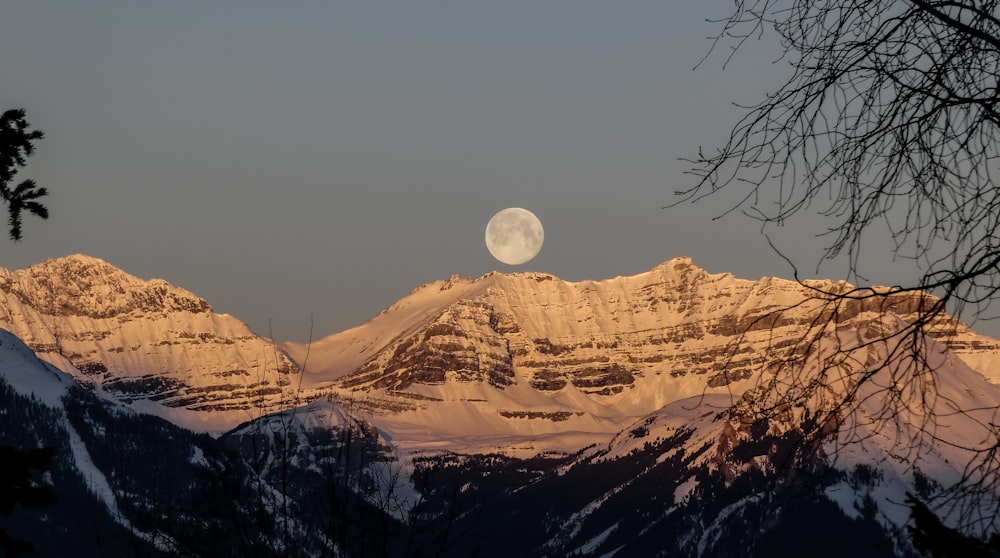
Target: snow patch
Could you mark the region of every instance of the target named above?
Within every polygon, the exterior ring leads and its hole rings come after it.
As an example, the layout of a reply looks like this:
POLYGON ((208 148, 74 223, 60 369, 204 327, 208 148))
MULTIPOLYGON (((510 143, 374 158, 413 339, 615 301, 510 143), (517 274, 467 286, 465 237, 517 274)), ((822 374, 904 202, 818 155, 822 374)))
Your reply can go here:
POLYGON ((687 502, 699 483, 693 475, 678 485, 674 492, 674 504, 682 504, 687 502))
MULTIPOLYGON (((618 527, 620 522, 617 522, 612 525, 594 537, 585 542, 572 553, 574 554, 586 555, 591 553, 605 541, 618 527)), ((603 555, 604 556, 613 556, 617 551, 617 549, 603 555)))

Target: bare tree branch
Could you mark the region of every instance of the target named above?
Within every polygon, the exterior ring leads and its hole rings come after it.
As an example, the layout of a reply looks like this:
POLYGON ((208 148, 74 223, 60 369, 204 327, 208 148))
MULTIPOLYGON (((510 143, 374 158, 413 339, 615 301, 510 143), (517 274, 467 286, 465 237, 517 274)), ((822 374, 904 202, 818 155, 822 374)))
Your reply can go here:
MULTIPOLYGON (((736 122, 727 140, 714 152, 701 151, 691 162, 694 185, 677 193, 679 203, 694 202, 726 192, 740 200, 725 212, 739 211, 759 221, 766 237, 795 216, 818 215, 816 235, 828 241, 818 263, 845 258, 848 280, 866 282, 859 261, 867 239, 890 237, 889 257, 914 260, 922 271, 912 283, 883 289, 854 288, 843 284, 812 285, 813 297, 800 303, 816 316, 795 343, 770 347, 768 372, 734 412, 740 420, 754 421, 808 408, 816 439, 863 443, 874 427, 899 435, 906 451, 919 455, 923 439, 952 444, 940 434, 939 423, 953 412, 970 417, 984 432, 982 443, 961 445, 971 455, 961 483, 942 496, 958 506, 969 493, 994 502, 993 508, 967 505, 967 525, 986 524, 1000 517, 1000 409, 964 408, 939 390, 940 344, 946 344, 959 326, 946 312, 971 320, 991 318, 990 307, 1000 296, 1000 189, 995 179, 1000 156, 1000 0, 737 0, 712 45, 713 51, 728 45, 725 62, 749 39, 772 29, 777 33, 791 76, 736 122), (862 408, 873 424, 860 424, 862 408)), ((776 322, 787 308, 766 319, 776 322)))

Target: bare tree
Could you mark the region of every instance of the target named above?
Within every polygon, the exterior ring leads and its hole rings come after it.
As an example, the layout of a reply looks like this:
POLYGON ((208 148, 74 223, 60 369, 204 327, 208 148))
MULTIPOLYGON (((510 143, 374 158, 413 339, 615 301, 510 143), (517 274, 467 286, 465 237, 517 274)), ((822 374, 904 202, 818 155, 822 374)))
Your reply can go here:
MULTIPOLYGON (((863 242, 871 238, 890 239, 889 257, 914 260, 920 269, 913 283, 882 289, 811 285, 814 321, 795 343, 772 348, 772 368, 755 394, 770 393, 774 396, 749 398, 741 409, 747 420, 757 420, 809 402, 815 440, 857 425, 854 410, 877 403, 869 429, 896 427, 902 410, 910 413, 920 435, 936 436, 942 401, 936 387, 933 340, 944 340, 957 325, 945 312, 973 321, 991 317, 990 306, 1000 295, 1000 189, 995 181, 1000 148, 1000 1, 990 0, 735 0, 735 9, 721 21, 713 50, 728 49, 727 64, 745 43, 776 31, 791 76, 760 102, 748 107, 718 151, 702 152, 692 161, 696 183, 678 194, 682 203, 726 193, 740 200, 730 207, 760 221, 766 237, 790 219, 813 214, 822 228, 815 233, 829 242, 819 261, 846 262, 848 280, 866 282, 860 264, 863 242), (837 327, 864 311, 876 312, 884 318, 858 339, 846 340, 837 327), (881 360, 875 364, 866 359, 877 346, 881 360)), ((1000 435, 994 410, 952 409, 976 416, 986 434, 982 443, 963 448, 972 454, 959 490, 995 494, 1000 484, 1000 435)), ((997 519, 1000 505, 987 512, 967 513, 967 521, 982 523, 997 519)), ((911 435, 911 450, 921 451, 911 435)), ((780 312, 767 320, 780 320, 780 312)))

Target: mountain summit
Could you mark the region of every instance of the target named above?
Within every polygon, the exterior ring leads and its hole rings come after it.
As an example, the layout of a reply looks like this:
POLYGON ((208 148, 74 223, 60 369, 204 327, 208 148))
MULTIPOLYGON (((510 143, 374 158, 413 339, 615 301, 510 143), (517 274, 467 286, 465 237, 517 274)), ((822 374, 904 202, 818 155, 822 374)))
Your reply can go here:
MULTIPOLYGON (((51 259, 23 270, 10 271, 0 268, 0 291, 24 305, 46 315, 67 317, 108 318, 131 315, 135 316, 174 312, 211 313, 211 308, 208 303, 185 290, 171 285, 162 279, 144 280, 134 277, 98 258, 77 254, 58 259, 51 259)), ((8 304, 3 304, 9 320, 15 310, 8 304)))
POLYGON ((298 370, 273 344, 253 333, 244 323, 229 315, 216 314, 206 301, 161 279, 144 280, 127 273, 99 259, 82 255, 73 255, 14 271, 0 270, 0 326, 16 335, 43 359, 84 382, 136 406, 200 430, 227 429, 277 404, 284 387, 290 385, 298 370))

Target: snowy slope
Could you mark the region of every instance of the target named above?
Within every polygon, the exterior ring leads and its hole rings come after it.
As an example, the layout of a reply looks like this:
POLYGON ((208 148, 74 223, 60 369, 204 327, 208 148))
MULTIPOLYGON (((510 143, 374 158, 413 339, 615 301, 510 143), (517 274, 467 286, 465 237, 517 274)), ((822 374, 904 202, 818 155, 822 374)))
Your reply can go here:
MULTIPOLYGON (((39 402, 55 411, 60 418, 55 426, 64 432, 68 439, 70 455, 57 456, 69 462, 86 484, 87 489, 105 508, 109 516, 128 529, 135 530, 119 508, 116 496, 102 470, 95 465, 88 448, 66 416, 65 400, 75 382, 70 375, 39 359, 23 342, 8 331, 0 329, 0 381, 9 386, 18 394, 39 402)), ((8 410, 0 408, 0 416, 8 410)))
POLYGON ((70 386, 74 384, 72 377, 49 364, 42 361, 18 338, 8 331, 0 329, 0 376, 19 394, 37 399, 49 407, 61 408, 61 399, 70 386))
MULTIPOLYGON (((16 540, 32 545, 38 556, 212 556, 234 558, 251 555, 317 556, 334 548, 358 544, 355 533, 371 528, 380 508, 364 503, 369 494, 379 495, 369 479, 390 465, 372 427, 354 419, 339 406, 322 400, 284 413, 264 416, 220 437, 197 434, 135 410, 102 392, 79 387, 72 377, 36 357, 17 337, 0 329, 0 445, 4 459, 41 448, 48 461, 30 480, 54 494, 54 502, 5 510, 2 529, 16 540), (358 522, 332 533, 332 514, 358 522), (284 519, 292 531, 290 535, 274 517, 284 519), (291 553, 281 551, 292 542, 296 550, 291 553), (331 501, 330 485, 340 490, 331 501)), ((18 466, 3 463, 10 472, 18 466)))

